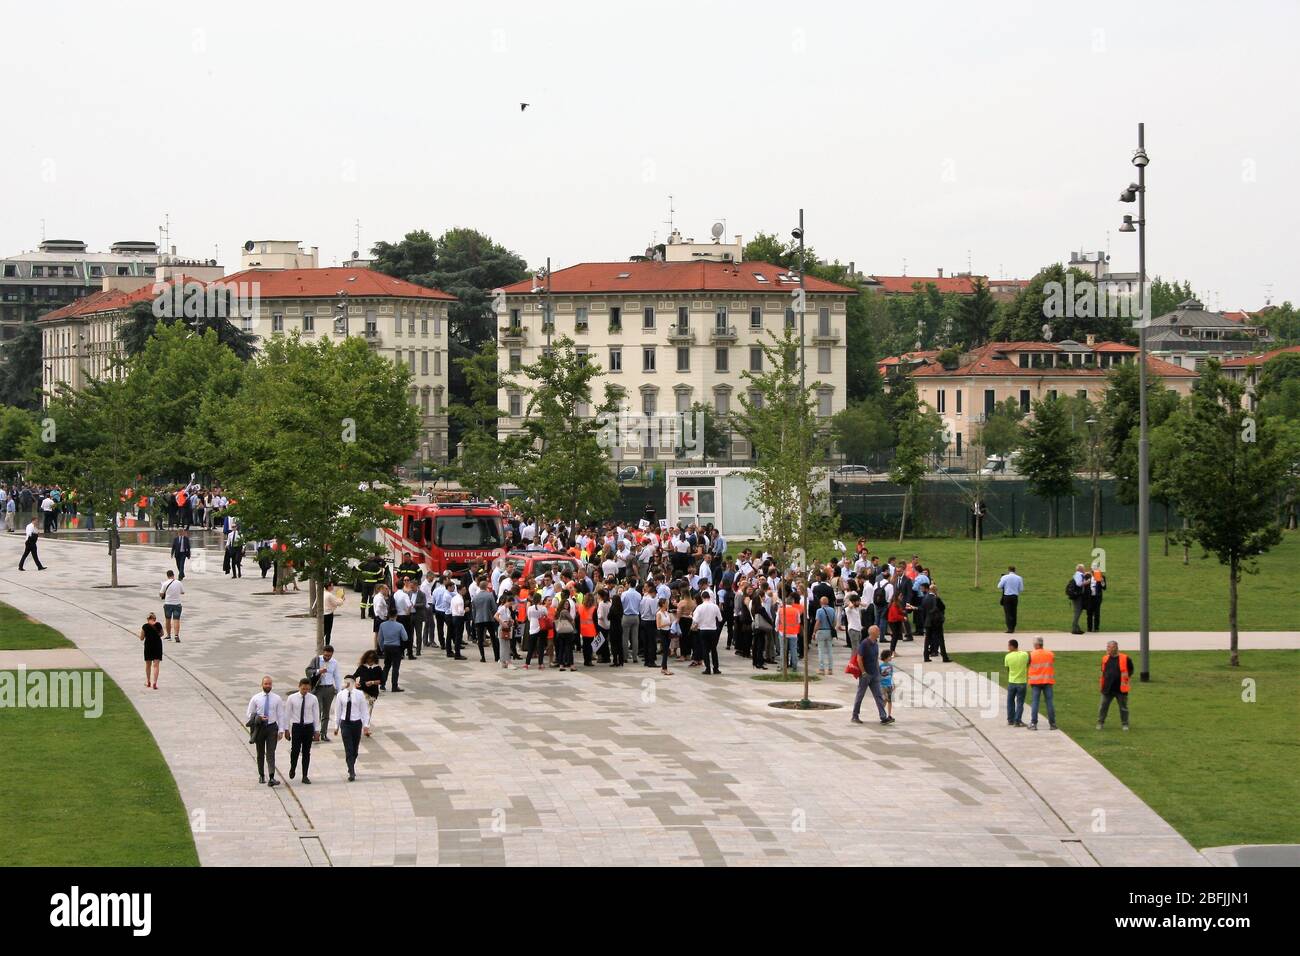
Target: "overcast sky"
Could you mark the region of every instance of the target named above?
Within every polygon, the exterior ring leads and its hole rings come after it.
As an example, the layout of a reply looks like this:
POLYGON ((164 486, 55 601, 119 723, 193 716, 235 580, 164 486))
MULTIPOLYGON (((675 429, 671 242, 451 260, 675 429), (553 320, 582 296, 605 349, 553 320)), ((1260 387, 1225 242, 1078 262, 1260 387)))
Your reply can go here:
POLYGON ((682 234, 704 240, 713 221, 726 219, 727 235, 789 230, 804 206, 808 237, 819 253, 879 274, 931 275, 938 269, 1024 277, 1078 249, 1111 250, 1113 270, 1137 270, 1136 240, 1114 231, 1127 208, 1115 200, 1136 173, 1129 163, 1139 119, 1147 123, 1150 272, 1191 281, 1212 308, 1259 308, 1266 294, 1300 303, 1300 142, 1297 2, 1036 4, 1027 2, 846 4, 734 3, 279 3, 205 5, 86 3, 7 5, 1 29, 5 143, 0 152, 0 255, 34 249, 42 236, 81 239, 100 250, 119 239, 155 239, 166 212, 180 255, 219 258, 233 272, 245 239, 288 238, 319 246, 325 266, 349 256, 359 218, 362 248, 417 228, 478 227, 535 264, 623 259, 666 235, 670 193, 682 234))

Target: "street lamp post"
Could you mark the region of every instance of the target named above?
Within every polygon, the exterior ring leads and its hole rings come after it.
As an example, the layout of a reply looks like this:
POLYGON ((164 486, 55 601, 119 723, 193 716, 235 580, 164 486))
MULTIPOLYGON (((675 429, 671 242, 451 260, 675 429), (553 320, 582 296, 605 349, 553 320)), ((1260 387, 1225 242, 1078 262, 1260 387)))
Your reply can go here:
POLYGON ((1138 123, 1138 147, 1131 160, 1138 171, 1138 183, 1130 185, 1121 195, 1121 202, 1138 202, 1138 216, 1135 224, 1132 215, 1125 215, 1120 232, 1137 232, 1139 248, 1139 299, 1141 316, 1137 324, 1139 332, 1139 459, 1138 463, 1139 553, 1139 583, 1141 682, 1150 680, 1149 650, 1149 451, 1147 397, 1147 328, 1151 321, 1150 302, 1146 287, 1145 244, 1145 170, 1150 160, 1144 148, 1144 123, 1138 123))
MULTIPOLYGON (((805 408, 806 392, 806 351, 805 344, 806 286, 805 277, 806 271, 805 248, 804 209, 800 208, 798 226, 791 235, 799 241, 799 289, 797 302, 799 323, 799 380, 800 386, 798 400, 800 409, 805 408)), ((807 513, 808 509, 807 482, 806 478, 800 482, 800 546, 805 584, 804 595, 806 619, 809 612, 811 579, 807 549, 807 513)), ((804 635, 804 707, 810 706, 809 690, 810 682, 810 663, 811 649, 806 621, 800 624, 804 635)), ((801 413, 796 420, 799 431, 801 460, 807 462, 807 437, 801 413)))
POLYGON ((1100 464, 1097 454, 1097 435, 1096 428, 1099 420, 1090 416, 1086 421, 1089 430, 1090 468, 1092 475, 1093 494, 1092 511, 1092 547, 1096 549, 1100 525, 1100 510, 1099 477, 1100 464))

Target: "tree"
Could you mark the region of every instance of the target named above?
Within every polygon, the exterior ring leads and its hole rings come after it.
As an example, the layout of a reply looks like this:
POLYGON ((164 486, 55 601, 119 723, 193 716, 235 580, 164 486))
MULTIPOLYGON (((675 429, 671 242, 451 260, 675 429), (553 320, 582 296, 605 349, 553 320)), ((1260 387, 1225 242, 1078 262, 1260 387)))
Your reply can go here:
POLYGON ((1149 289, 1149 296, 1151 304, 1151 318, 1158 318, 1176 310, 1181 303, 1195 297, 1189 282, 1180 283, 1176 280, 1167 282, 1157 275, 1151 282, 1149 289))
MULTIPOLYGON (((1116 480, 1116 496, 1123 504, 1136 504, 1138 496, 1139 428, 1140 417, 1139 372, 1137 364, 1123 364, 1112 368, 1107 375, 1107 385, 1099 412, 1102 445, 1101 454, 1116 480)), ((1151 437, 1178 407, 1179 398, 1157 375, 1149 374, 1147 380, 1148 427, 1151 437)), ((1166 456, 1149 455, 1150 498, 1164 507, 1164 554, 1169 555, 1169 513, 1171 502, 1165 491, 1167 484, 1159 480, 1160 473, 1169 467, 1170 459, 1166 456)))
POLYGON ((1229 595, 1230 665, 1238 666, 1238 587, 1243 573, 1256 573, 1255 559, 1282 540, 1277 520, 1277 496, 1286 479, 1287 466, 1274 422, 1267 418, 1255 419, 1242 408, 1243 386, 1222 376, 1217 360, 1208 361, 1186 406, 1170 420, 1176 440, 1171 448, 1177 459, 1167 478, 1180 511, 1188 518, 1190 535, 1229 569, 1229 595))
POLYGON ((798 341, 793 330, 785 330, 781 338, 770 332, 760 346, 764 354, 763 371, 742 371, 747 387, 739 397, 741 410, 732 417, 735 429, 754 449, 755 462, 749 474, 749 504, 762 518, 764 538, 779 567, 790 567, 796 546, 807 539, 811 527, 820 525, 825 503, 820 488, 829 447, 829 436, 816 416, 818 383, 808 383, 802 391, 799 384, 798 341))
POLYGON ((466 386, 464 400, 448 404, 448 415, 459 427, 461 438, 459 453, 446 472, 477 498, 496 497, 508 478, 521 451, 521 439, 517 436, 498 436, 498 422, 503 414, 497 404, 498 387, 497 354, 495 343, 488 343, 484 349, 466 358, 457 359, 466 386))
POLYGON ((1300 344, 1300 312, 1295 309, 1291 302, 1287 301, 1280 306, 1267 306, 1256 314, 1256 319, 1267 328, 1281 346, 1300 344))
POLYGON ((618 391, 606 382, 603 397, 595 404, 593 397, 594 382, 604 374, 586 353, 578 353, 572 339, 561 335, 536 363, 523 368, 527 398, 522 429, 527 440, 519 455, 517 484, 533 502, 539 514, 572 520, 607 516, 619 492, 609 465, 609 451, 616 439, 611 437, 610 423, 618 411, 618 391))
POLYGON ((918 401, 914 387, 910 390, 911 400, 897 423, 895 457, 890 473, 890 481, 905 488, 899 539, 900 544, 905 536, 910 506, 915 494, 917 485, 936 457, 940 457, 946 446, 943 423, 938 413, 918 401))
MULTIPOLYGON (((396 468, 416 450, 419 416, 407 399, 411 373, 404 365, 376 356, 363 340, 305 342, 296 334, 289 338, 273 338, 246 372, 243 387, 232 399, 210 402, 204 410, 223 456, 216 471, 232 499, 244 536, 272 538, 288 548, 283 556, 306 574, 319 595, 326 580, 347 572, 348 562, 373 552, 373 546, 362 538, 363 532, 391 525, 391 515, 384 507, 385 494, 375 484, 396 484, 396 468)), ((323 645, 323 601, 317 600, 317 650, 323 645)))
POLYGON ((218 332, 210 327, 198 335, 181 323, 160 324, 142 348, 128 364, 127 391, 136 408, 140 427, 136 436, 142 458, 150 464, 150 473, 183 480, 194 470, 209 475, 219 457, 216 436, 205 429, 208 421, 201 413, 205 403, 220 402, 234 396, 240 388, 244 365, 231 349, 220 342, 218 332))
POLYGON ((1300 381, 1300 352, 1285 352, 1277 355, 1265 363, 1261 369, 1255 391, 1259 403, 1261 414, 1278 414, 1292 418, 1300 417, 1296 414, 1300 409, 1296 404, 1296 391, 1300 381))
POLYGON ((877 461, 878 456, 892 448, 894 443, 894 432, 880 400, 864 399, 850 404, 832 418, 832 433, 836 446, 849 463, 860 464, 877 461))
POLYGON ((1050 500, 1049 533, 1052 537, 1058 536, 1057 505, 1060 498, 1073 493, 1073 465, 1076 455, 1074 438, 1070 430, 1066 404, 1060 400, 1048 398, 1034 402, 1032 408, 1033 418, 1025 427, 1017 468, 1026 476, 1031 493, 1050 500))
POLYGON ((179 326, 200 335, 212 330, 218 343, 224 345, 242 362, 250 361, 257 351, 255 335, 235 325, 228 313, 229 294, 223 290, 209 298, 195 293, 203 290, 196 282, 181 296, 185 311, 184 315, 158 315, 153 300, 135 303, 118 331, 118 339, 127 357, 133 357, 143 352, 157 329, 172 326, 179 326))
POLYGON ((994 338, 1001 341, 1039 341, 1045 338, 1044 326, 1048 326, 1053 342, 1068 339, 1084 341, 1090 333, 1102 341, 1136 342, 1136 334, 1130 325, 1136 309, 1121 309, 1118 303, 1103 300, 1095 281, 1089 274, 1057 263, 1042 269, 1007 305, 993 332, 994 338), (1119 315, 1122 310, 1130 314, 1119 315), (1099 314, 1104 308, 1105 316, 1099 314))
POLYGON ((683 413, 677 452, 679 458, 700 457, 706 465, 710 461, 716 462, 730 458, 730 439, 729 424, 724 417, 720 419, 712 406, 701 402, 694 402, 687 413, 683 413))
POLYGON ((1024 414, 1017 400, 1013 398, 1009 398, 995 405, 980 429, 978 441, 987 455, 1003 457, 1018 449, 1023 439, 1023 429, 1021 424, 1024 414))
POLYGON ((958 314, 957 340, 964 343, 967 350, 977 348, 988 341, 997 318, 998 305, 983 279, 975 279, 974 284, 974 293, 960 299, 958 314))
MULTIPOLYGON (((35 418, 30 411, 12 406, 0 405, 0 462, 11 461, 22 461, 26 446, 35 434, 37 428, 35 418)), ((7 480, 12 478, 18 470, 17 466, 7 466, 0 463, 0 477, 7 480)))
POLYGON ((18 333, 0 349, 0 405, 9 405, 32 410, 40 408, 41 398, 43 350, 41 329, 34 323, 26 323, 19 327, 18 333))

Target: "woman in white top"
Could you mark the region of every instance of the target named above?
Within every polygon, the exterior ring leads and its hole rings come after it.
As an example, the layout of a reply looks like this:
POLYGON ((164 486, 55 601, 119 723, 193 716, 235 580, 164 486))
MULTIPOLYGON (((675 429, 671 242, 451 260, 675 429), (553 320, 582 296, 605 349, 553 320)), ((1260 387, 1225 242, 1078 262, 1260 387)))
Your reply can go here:
POLYGON ((449 614, 451 623, 450 644, 454 652, 455 659, 462 659, 461 650, 465 619, 466 604, 465 595, 467 589, 462 585, 454 589, 451 597, 449 614))
POLYGON ((498 650, 500 662, 503 669, 509 669, 511 656, 511 637, 513 632, 514 616, 514 601, 512 593, 507 590, 499 599, 495 617, 498 627, 498 650))
POLYGON ((345 596, 338 592, 333 581, 325 583, 323 616, 324 624, 324 642, 329 645, 334 619, 334 612, 345 603, 345 596))
POLYGON ((528 624, 529 643, 526 655, 524 669, 529 669, 534 655, 536 653, 539 669, 543 669, 545 654, 545 635, 541 627, 541 621, 549 616, 548 609, 542 604, 540 591, 533 591, 529 599, 529 606, 526 613, 528 624))

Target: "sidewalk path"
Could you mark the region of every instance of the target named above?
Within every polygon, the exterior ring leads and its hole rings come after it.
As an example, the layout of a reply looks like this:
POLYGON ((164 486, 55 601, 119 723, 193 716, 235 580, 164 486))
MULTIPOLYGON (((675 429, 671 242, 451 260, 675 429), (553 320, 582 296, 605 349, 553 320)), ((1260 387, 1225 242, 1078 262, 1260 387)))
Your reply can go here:
MULTIPOLYGON (((855 682, 841 674, 815 685, 814 697, 845 706, 806 714, 772 710, 768 702, 799 695, 796 687, 753 682, 748 663, 724 652, 725 673, 716 679, 679 666, 669 678, 643 666, 579 668, 577 674, 511 670, 433 653, 403 665, 403 696, 384 695, 376 708, 375 736, 363 743, 356 784, 346 783, 340 742, 313 747, 312 786, 259 787, 242 716, 264 673, 273 675, 278 692, 290 692, 315 649, 305 593, 276 597, 254 563, 244 562, 249 576, 235 581, 221 574, 219 556, 191 562, 185 583, 183 644, 166 644, 158 692, 142 687, 138 629, 148 610, 158 611, 157 586, 168 566, 163 550, 130 547, 121 555, 119 591, 92 587, 108 577, 103 548, 63 541, 41 542, 46 573, 0 571, 0 599, 62 631, 119 683, 154 733, 192 817, 203 821, 195 839, 204 865, 538 864, 597 865, 1205 865, 1206 860, 1128 789, 1062 733, 1028 734, 1006 728, 996 693, 991 717, 957 699, 897 709, 898 723, 882 728, 868 712, 863 726, 848 722, 855 682)), ((335 624, 334 644, 347 671, 370 644, 370 623, 361 621, 351 593, 335 624)), ((915 645, 905 645, 898 664, 905 673, 921 660, 915 645)), ((989 681, 947 664, 977 688, 989 681)), ((278 762, 284 775, 289 746, 281 742, 278 762)), ((837 672, 847 663, 847 650, 836 651, 837 672)))

